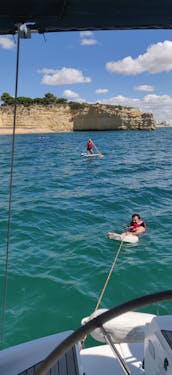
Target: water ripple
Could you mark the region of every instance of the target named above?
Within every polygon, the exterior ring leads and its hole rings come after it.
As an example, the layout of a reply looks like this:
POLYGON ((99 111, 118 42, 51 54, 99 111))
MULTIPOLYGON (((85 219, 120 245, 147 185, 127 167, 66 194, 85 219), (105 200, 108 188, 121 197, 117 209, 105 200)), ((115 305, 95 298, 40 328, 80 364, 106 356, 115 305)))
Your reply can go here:
MULTIPOLYGON (((108 308, 125 301, 147 293, 170 288, 171 280, 172 242, 171 238, 172 156, 171 146, 172 138, 172 129, 160 129, 154 132, 105 132, 58 134, 16 136, 15 164, 13 182, 10 249, 9 254, 6 330, 6 346, 58 331, 78 327, 83 316, 91 313, 94 309, 117 252, 120 243, 108 240, 107 231, 122 232, 134 211, 140 213, 147 223, 148 230, 136 246, 124 244, 100 306, 108 308), (86 142, 89 137, 93 138, 104 157, 91 160, 81 158, 80 155, 85 149, 86 142)), ((1 181, 0 196, 1 211, 0 262, 1 295, 3 295, 8 222, 8 205, 10 158, 10 145, 11 137, 5 136, 0 138, 0 177, 1 181)), ((166 303, 150 307, 150 312, 167 313, 166 303)))

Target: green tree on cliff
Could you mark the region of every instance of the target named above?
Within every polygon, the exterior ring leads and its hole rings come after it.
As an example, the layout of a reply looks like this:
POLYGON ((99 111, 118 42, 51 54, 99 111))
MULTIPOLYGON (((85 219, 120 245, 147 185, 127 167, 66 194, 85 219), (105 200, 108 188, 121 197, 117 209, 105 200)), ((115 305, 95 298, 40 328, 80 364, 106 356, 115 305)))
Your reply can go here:
POLYGON ((57 104, 63 104, 67 103, 67 99, 63 98, 57 98, 57 104))
POLYGON ((4 102, 3 105, 9 105, 14 104, 14 97, 10 96, 7 92, 4 92, 1 96, 1 101, 4 102))
POLYGON ((52 104, 56 104, 57 99, 56 95, 55 97, 52 93, 46 93, 44 96, 43 101, 45 105, 52 104))
POLYGON ((16 102, 17 100, 17 104, 24 105, 25 106, 29 106, 33 104, 33 99, 29 97, 17 97, 16 102))
MULTIPOLYGON (((39 98, 39 97, 33 99, 29 97, 23 97, 25 96, 18 97, 16 98, 16 103, 20 105, 29 106, 34 104, 43 105, 48 105, 63 104, 67 103, 67 99, 63 98, 58 98, 54 95, 51 93, 46 93, 43 98, 39 98)), ((4 103, 1 105, 13 105, 15 101, 15 98, 9 95, 9 94, 10 93, 4 92, 1 97, 1 101, 4 103)))

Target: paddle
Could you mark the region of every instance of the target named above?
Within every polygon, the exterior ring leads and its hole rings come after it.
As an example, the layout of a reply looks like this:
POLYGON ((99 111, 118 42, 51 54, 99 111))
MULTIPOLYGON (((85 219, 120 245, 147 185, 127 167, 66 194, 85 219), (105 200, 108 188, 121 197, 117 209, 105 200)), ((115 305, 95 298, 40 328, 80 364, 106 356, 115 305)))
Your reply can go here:
POLYGON ((93 141, 92 140, 93 145, 95 148, 97 152, 99 157, 103 157, 105 156, 101 153, 100 153, 99 149, 98 149, 93 141))

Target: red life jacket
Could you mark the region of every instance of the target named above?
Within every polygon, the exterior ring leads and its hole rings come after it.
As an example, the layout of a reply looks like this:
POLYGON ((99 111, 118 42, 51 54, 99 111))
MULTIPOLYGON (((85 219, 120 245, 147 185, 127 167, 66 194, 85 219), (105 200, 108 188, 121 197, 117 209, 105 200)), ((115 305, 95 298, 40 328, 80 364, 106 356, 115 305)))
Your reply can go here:
POLYGON ((130 228, 130 232, 135 232, 137 229, 138 228, 141 226, 143 226, 145 229, 146 232, 146 225, 144 221, 142 220, 141 219, 139 223, 136 223, 132 224, 131 222, 130 228))
POLYGON ((90 150, 92 149, 93 145, 91 141, 88 141, 87 145, 87 149, 90 150))

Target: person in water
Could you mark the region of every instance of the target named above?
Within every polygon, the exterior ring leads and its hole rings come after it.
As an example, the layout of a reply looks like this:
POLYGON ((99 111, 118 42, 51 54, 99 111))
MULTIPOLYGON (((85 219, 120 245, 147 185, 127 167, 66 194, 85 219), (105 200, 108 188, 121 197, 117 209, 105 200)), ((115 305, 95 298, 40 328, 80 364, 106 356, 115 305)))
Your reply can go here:
POLYGON ((93 150, 93 143, 91 139, 89 139, 87 143, 87 153, 93 154, 94 153, 93 150))
POLYGON ((132 219, 128 226, 128 230, 129 229, 126 233, 127 234, 138 235, 142 234, 146 232, 146 225, 145 223, 141 218, 139 214, 133 214, 132 217, 132 219))
MULTIPOLYGON (((128 226, 128 231, 122 234, 125 235, 134 235, 139 236, 144 233, 146 232, 146 225, 144 221, 141 218, 139 214, 133 214, 132 217, 131 221, 128 226)), ((110 232, 109 231, 108 236, 111 239, 116 238, 116 233, 110 232)))

